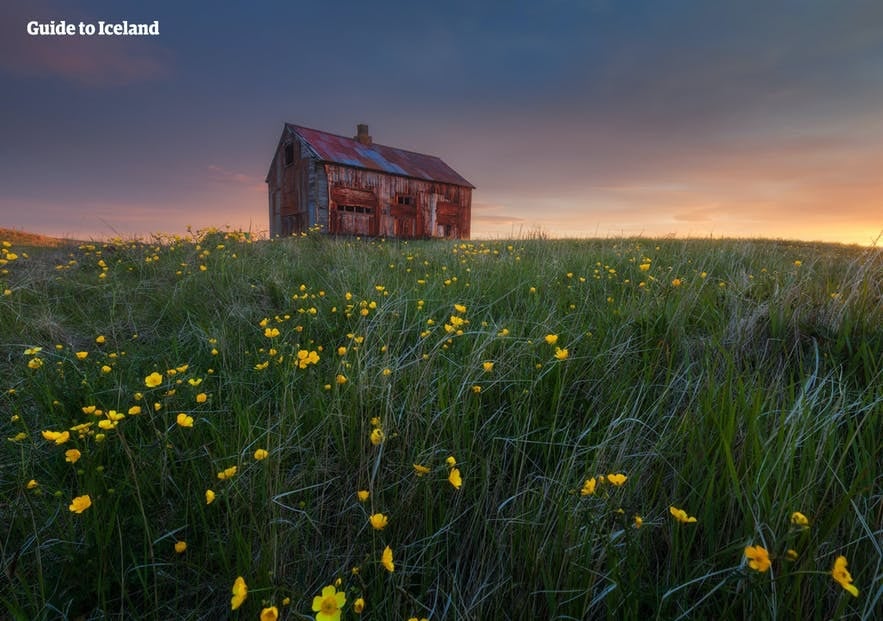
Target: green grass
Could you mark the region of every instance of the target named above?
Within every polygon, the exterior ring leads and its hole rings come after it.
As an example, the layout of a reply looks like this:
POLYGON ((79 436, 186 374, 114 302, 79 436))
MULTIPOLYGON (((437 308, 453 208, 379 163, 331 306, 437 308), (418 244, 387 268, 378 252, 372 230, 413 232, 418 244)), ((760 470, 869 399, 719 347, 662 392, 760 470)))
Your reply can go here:
POLYGON ((0 604, 11 619, 257 619, 264 607, 277 606, 282 619, 311 619, 313 598, 337 579, 347 598, 342 619, 356 619, 353 602, 363 597, 363 619, 522 619, 873 618, 883 604, 883 261, 879 249, 768 241, 610 239, 597 241, 398 242, 317 237, 252 242, 239 233, 203 232, 192 237, 43 248, 7 245, 0 256, 0 548, 3 570, 0 604), (855 599, 833 580, 829 570, 842 554, 861 594, 855 599), (763 545, 773 559, 769 572, 750 570, 743 552, 747 545, 763 545), (613 473, 628 475, 624 486, 601 482, 591 496, 579 493, 587 479, 613 473), (248 583, 249 595, 237 612, 230 612, 231 587, 238 575, 248 583), (63 431, 82 424, 62 446, 45 439, 42 431, 63 431), (449 481, 448 456, 454 456, 464 484, 457 490, 449 481), (79 515, 68 510, 73 498, 87 493, 93 504, 79 515), (388 527, 376 532, 367 520, 376 511, 389 516, 388 527), (698 521, 681 525, 668 507, 682 508, 698 521), (387 544, 394 552, 392 574, 379 561, 387 544), (318 353, 316 364, 297 365, 300 351, 318 353), (795 510, 809 516, 809 529, 790 523, 795 510), (193 417, 192 429, 176 424, 179 412, 193 417), (235 464, 236 475, 220 481, 216 474, 235 464), (378 425, 385 438, 376 446, 369 439, 378 425), (76 464, 64 459, 73 447, 82 453, 76 464), (144 382, 155 371, 163 378, 154 388, 144 382), (414 463, 431 469, 417 477, 414 463), (356 490, 371 491, 363 504, 356 490))

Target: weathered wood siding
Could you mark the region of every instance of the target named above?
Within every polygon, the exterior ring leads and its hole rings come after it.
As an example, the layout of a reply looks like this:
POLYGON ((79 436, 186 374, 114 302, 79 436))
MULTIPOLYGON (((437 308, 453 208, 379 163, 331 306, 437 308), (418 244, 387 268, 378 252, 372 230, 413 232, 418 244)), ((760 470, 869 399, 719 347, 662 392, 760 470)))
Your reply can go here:
POLYGON ((328 208, 330 214, 328 231, 332 234, 364 235, 409 238, 435 237, 466 238, 470 237, 471 205, 471 188, 461 186, 394 175, 336 164, 325 163, 325 170, 329 195, 328 208))

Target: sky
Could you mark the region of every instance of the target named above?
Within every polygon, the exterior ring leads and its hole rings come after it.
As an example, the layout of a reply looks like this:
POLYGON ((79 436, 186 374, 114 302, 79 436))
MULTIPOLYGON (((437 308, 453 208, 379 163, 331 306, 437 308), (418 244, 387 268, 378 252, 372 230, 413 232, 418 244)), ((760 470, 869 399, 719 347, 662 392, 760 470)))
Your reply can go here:
POLYGON ((101 0, 5 0, 0 22, 0 227, 81 239, 140 236, 211 227, 268 231, 266 174, 285 121, 341 135, 355 135, 357 122, 368 124, 375 142, 440 157, 473 184, 472 237, 496 239, 541 234, 551 237, 761 237, 871 244, 883 233, 883 2, 844 0, 627 0, 467 1, 205 2, 101 0), (159 36, 29 36, 28 22, 75 24, 159 22, 159 36))

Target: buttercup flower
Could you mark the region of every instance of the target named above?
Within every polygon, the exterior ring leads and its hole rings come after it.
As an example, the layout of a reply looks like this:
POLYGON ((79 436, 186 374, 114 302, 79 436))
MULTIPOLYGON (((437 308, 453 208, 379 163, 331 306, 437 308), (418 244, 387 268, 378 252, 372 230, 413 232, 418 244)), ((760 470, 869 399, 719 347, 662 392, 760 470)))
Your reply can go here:
POLYGON ((239 575, 234 582, 232 589, 233 596, 231 598, 231 610, 237 610, 247 598, 248 588, 243 577, 239 575))
POLYGON ((634 525, 636 529, 637 529, 641 528, 643 524, 643 520, 641 516, 639 515, 635 515, 634 518, 634 525))
POLYGON ((759 545, 755 546, 749 546, 745 547, 744 552, 745 557, 749 560, 748 564, 750 568, 762 573, 767 571, 770 567, 771 563, 768 552, 766 549, 759 545))
POLYGON ((557 343, 558 339, 558 335, 554 334, 547 334, 544 338, 545 342, 550 345, 554 345, 557 343))
POLYGON ((369 522, 375 530, 383 530, 387 526, 388 522, 388 517, 381 513, 376 513, 369 516, 369 522))
POLYGON ((92 502, 90 497, 88 494, 73 498, 71 503, 69 506, 69 510, 74 513, 80 514, 91 506, 92 502))
POLYGON ((621 486, 627 481, 627 476, 623 474, 619 473, 617 474, 607 474, 606 480, 611 484, 615 486, 621 486))
POLYGON ((323 588, 320 596, 315 596, 312 603, 312 610, 317 613, 316 617, 316 621, 339 621, 341 616, 341 609, 344 605, 346 601, 346 597, 344 591, 338 592, 332 584, 323 588))
POLYGON ((210 505, 215 499, 216 495, 214 491, 208 488, 205 492, 205 499, 206 505, 210 505))
POLYGON ((226 480, 231 478, 237 473, 238 467, 234 465, 222 471, 217 473, 217 478, 220 480, 226 480))
POLYGON ((453 467, 456 466, 456 460, 454 456, 450 456, 446 458, 446 463, 449 467, 453 467))
POLYGON ((254 459, 260 461, 266 459, 268 456, 268 451, 264 449, 260 448, 254 452, 254 459))
POLYGON ((367 490, 358 490, 357 493, 357 497, 360 502, 366 502, 370 496, 370 492, 367 490))
POLYGON ((188 428, 192 428, 194 424, 194 418, 184 413, 179 413, 176 420, 177 424, 182 427, 188 428))
POLYGON ((832 578, 842 587, 854 597, 858 597, 860 591, 852 583, 852 577, 850 573, 847 569, 847 561, 845 556, 837 556, 831 571, 832 578))
POLYGON ((457 489, 460 489, 462 485, 462 480, 460 470, 457 468, 452 468, 450 472, 448 479, 451 485, 457 489))
POLYGON ((277 621, 278 617, 278 610, 276 606, 269 607, 263 608, 260 614, 260 621, 277 621))
POLYGON ((580 492, 584 496, 591 495, 595 493, 597 482, 594 476, 592 478, 585 480, 584 484, 580 492))
POLYGON ((381 563, 385 569, 391 573, 394 572, 395 567, 393 560, 393 554, 391 548, 387 545, 382 553, 381 559, 381 563))
POLYGON ((415 473, 419 478, 430 472, 430 468, 420 464, 415 463, 413 466, 415 473))
POLYGON ((569 356, 569 349, 556 347, 554 357, 559 360, 566 360, 569 356))
POLYGON ((682 509, 679 509, 671 505, 669 509, 671 515, 678 521, 682 523, 693 523, 698 522, 696 518, 692 516, 688 516, 686 512, 682 509))
POLYGON ((800 512, 795 512, 791 514, 790 519, 791 524, 799 527, 808 528, 809 526, 809 520, 805 515, 800 512))
POLYGON ((370 440, 371 444, 375 446, 380 445, 384 441, 385 437, 384 432, 380 428, 376 428, 371 431, 370 436, 370 440))
POLYGON ((65 461, 71 463, 75 463, 79 460, 81 456, 81 452, 76 449, 70 449, 65 452, 65 461))
POLYGON ((356 614, 360 614, 364 611, 365 605, 365 601, 361 596, 354 601, 353 606, 353 610, 356 614))
POLYGON ((147 376, 146 376, 144 381, 146 386, 149 388, 153 388, 159 386, 163 381, 163 377, 159 372, 154 372, 147 376))
POLYGON ((36 488, 40 485, 39 484, 35 479, 30 479, 26 485, 26 489, 31 490, 36 488))
POLYGON ((486 361, 482 363, 483 372, 484 371, 485 373, 489 373, 493 371, 494 366, 494 362, 490 361, 486 361))
POLYGON ((176 553, 181 554, 185 552, 187 548, 187 543, 184 541, 179 541, 175 543, 174 548, 176 553))
POLYGON ((47 441, 51 441, 58 445, 64 444, 68 441, 70 437, 70 433, 67 431, 59 432, 48 430, 44 430, 46 431, 42 431, 42 435, 47 441))

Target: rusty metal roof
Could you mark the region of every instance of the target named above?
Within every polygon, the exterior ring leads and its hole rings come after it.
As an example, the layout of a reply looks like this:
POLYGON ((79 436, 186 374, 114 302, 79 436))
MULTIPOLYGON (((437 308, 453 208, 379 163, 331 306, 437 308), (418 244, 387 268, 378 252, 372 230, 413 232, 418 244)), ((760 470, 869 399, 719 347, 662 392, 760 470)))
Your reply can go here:
POLYGON ((362 144, 358 140, 292 124, 285 123, 286 130, 297 134, 302 138, 322 161, 420 179, 474 188, 472 184, 460 175, 438 157, 418 153, 379 144, 362 144))

